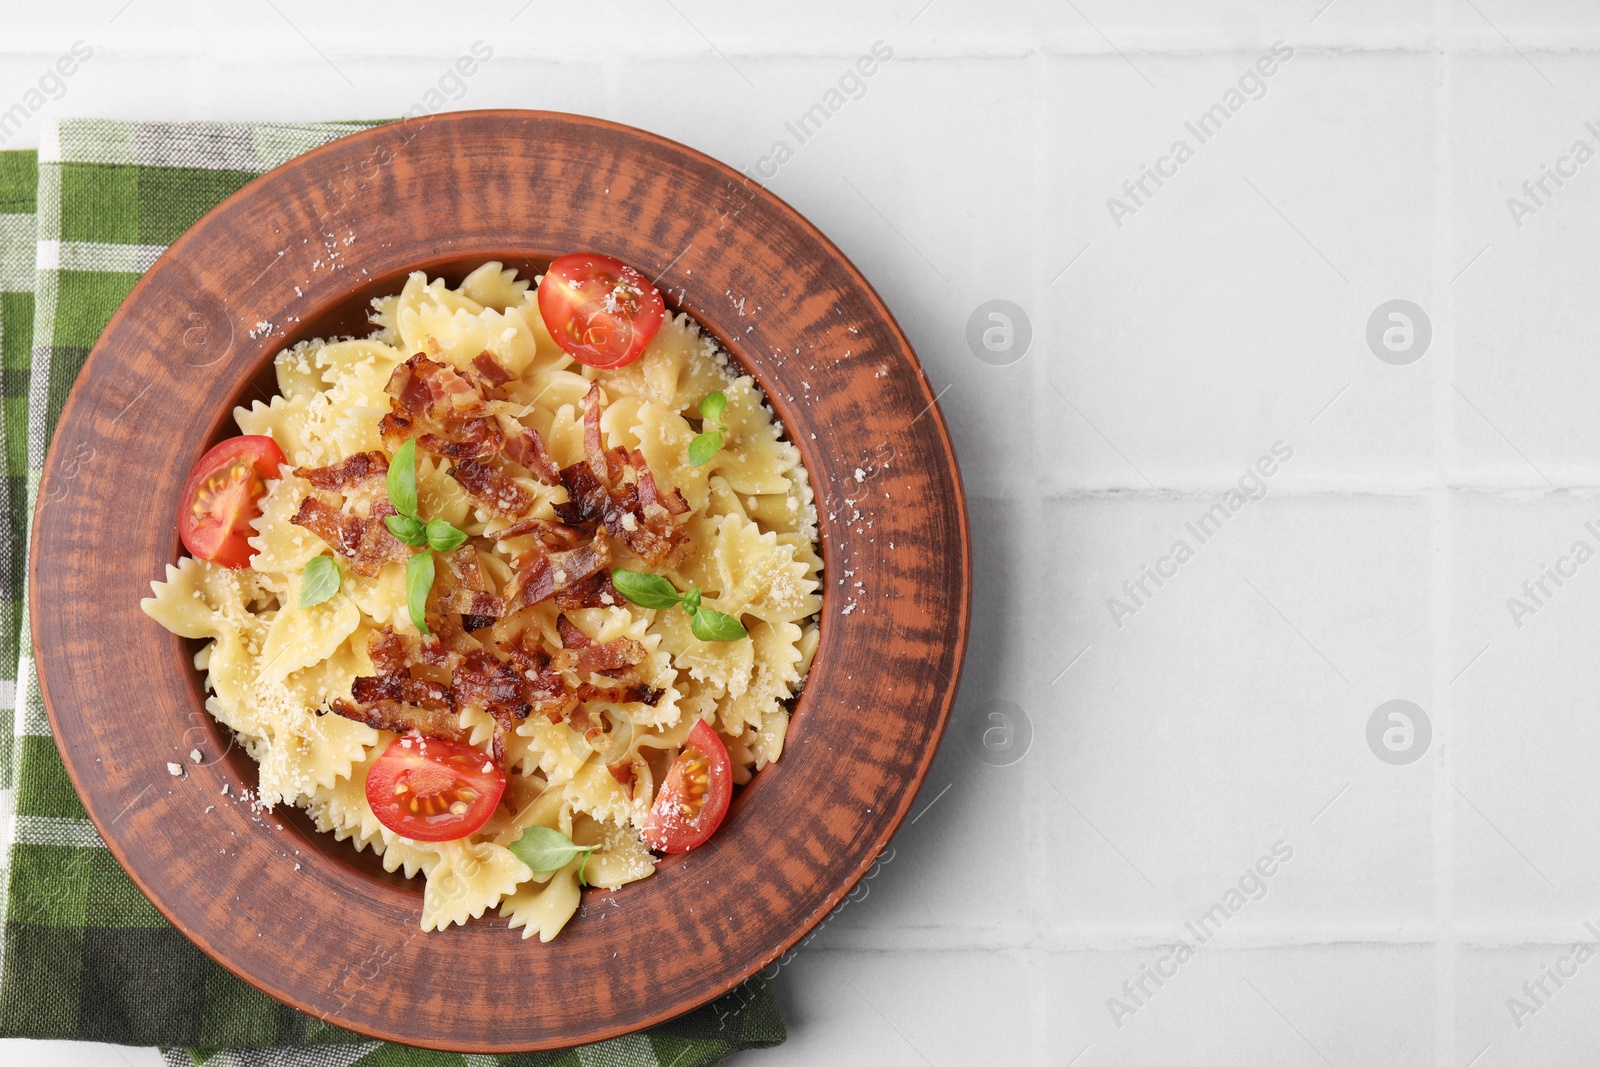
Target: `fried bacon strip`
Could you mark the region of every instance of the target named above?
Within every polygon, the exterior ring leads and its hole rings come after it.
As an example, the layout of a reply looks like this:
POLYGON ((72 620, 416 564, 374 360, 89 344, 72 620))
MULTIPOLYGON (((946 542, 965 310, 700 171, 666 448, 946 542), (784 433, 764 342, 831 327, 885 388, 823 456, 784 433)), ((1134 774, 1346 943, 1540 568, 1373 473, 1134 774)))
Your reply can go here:
POLYGON ((657 492, 653 478, 649 482, 649 491, 655 498, 647 507, 641 499, 642 480, 612 489, 596 480, 589 464, 574 464, 560 471, 562 482, 568 491, 569 502, 553 505, 558 518, 570 526, 595 521, 609 534, 622 540, 636 553, 653 565, 660 565, 679 553, 687 543, 687 535, 657 492))
POLYGON ((503 451, 508 458, 526 468, 539 480, 550 485, 560 485, 559 469, 549 455, 539 434, 534 428, 525 426, 508 415, 502 413, 496 417, 504 438, 503 451))
POLYGON ((464 544, 445 556, 451 566, 437 573, 428 601, 429 616, 462 615, 461 628, 468 634, 492 624, 506 612, 506 601, 491 593, 482 572, 477 549, 468 544, 464 544))
MULTIPOLYGON (((429 611, 444 614, 458 614, 465 617, 470 616, 476 620, 487 619, 491 623, 505 614, 505 600, 486 592, 475 592, 459 585, 453 585, 441 593, 438 587, 447 583, 436 581, 435 596, 430 598, 429 611)), ((476 621, 473 626, 467 627, 464 621, 463 626, 469 631, 483 627, 476 621)))
POLYGON ((456 657, 445 651, 437 637, 420 637, 398 634, 388 627, 369 639, 369 655, 378 674, 358 677, 352 683, 351 701, 336 699, 330 703, 330 711, 375 728, 461 742, 468 741, 468 733, 460 727, 448 680, 456 657))
POLYGON ((628 637, 619 637, 604 643, 595 642, 563 615, 558 617, 558 633, 565 648, 578 650, 576 670, 587 673, 602 673, 619 670, 637 665, 645 659, 646 653, 644 646, 628 637))
POLYGON ((537 604, 561 591, 578 585, 605 568, 610 562, 610 547, 604 536, 598 535, 591 541, 577 548, 534 556, 524 564, 504 591, 508 603, 519 607, 537 604))
POLYGON ((417 448, 424 452, 455 460, 481 459, 493 456, 499 452, 504 444, 504 437, 488 419, 475 419, 449 424, 445 433, 424 433, 417 437, 417 448))
POLYGON ((344 556, 355 573, 368 578, 376 578, 384 564, 408 560, 411 552, 389 532, 383 521, 384 516, 395 513, 387 500, 380 501, 373 506, 371 515, 366 519, 346 514, 339 509, 309 494, 289 521, 312 532, 344 556))
POLYGON ((570 526, 601 520, 606 514, 611 502, 606 486, 596 478, 588 464, 579 463, 561 469, 558 473, 561 482, 567 490, 569 498, 567 502, 553 505, 554 511, 562 522, 570 526))
POLYGON ((417 353, 395 369, 385 389, 404 413, 414 416, 422 416, 437 422, 453 419, 474 419, 486 416, 483 398, 472 383, 448 365, 431 359, 422 353, 417 353))
POLYGON ((453 708, 450 687, 443 683, 423 678, 415 678, 405 673, 393 673, 374 676, 357 677, 352 684, 352 698, 357 704, 372 705, 384 702, 406 703, 432 709, 449 709, 453 708))
POLYGON ((675 488, 669 496, 661 494, 641 452, 636 449, 629 452, 629 462, 637 472, 640 504, 648 516, 654 506, 659 505, 672 515, 680 515, 689 512, 689 506, 679 489, 675 488))
POLYGON ((495 540, 502 540, 530 534, 534 534, 544 548, 552 550, 565 550, 576 546, 584 540, 585 535, 583 531, 574 527, 544 519, 532 518, 522 520, 502 529, 485 535, 495 540))
POLYGON ((515 376, 503 368, 490 352, 482 351, 472 360, 472 366, 483 378, 489 385, 498 387, 513 380, 515 376))
POLYGON ((310 482, 317 489, 339 492, 373 481, 385 479, 388 468, 388 455, 381 451, 357 452, 336 464, 316 468, 304 467, 295 468, 294 473, 310 482))
POLYGON ((642 703, 654 707, 665 693, 664 690, 641 683, 637 683, 623 687, 607 688, 584 683, 577 690, 580 700, 602 700, 612 703, 642 703))
POLYGON ((391 410, 380 423, 380 433, 393 448, 415 437, 418 449, 448 458, 481 458, 497 454, 505 440, 485 406, 484 398, 474 383, 451 367, 418 353, 396 368, 384 390, 392 397, 391 410))
POLYGON ((534 505, 533 497, 495 466, 476 458, 466 458, 454 465, 449 473, 473 502, 499 515, 512 518, 526 514, 534 505))
POLYGON ((624 601, 612 583, 609 573, 602 570, 584 580, 555 593, 555 603, 563 610, 575 610, 585 608, 619 605, 624 601))
POLYGON ((356 705, 338 698, 329 703, 332 712, 374 728, 404 734, 414 731, 425 737, 466 743, 471 735, 459 725, 455 714, 449 710, 420 707, 386 700, 370 705, 356 705))
POLYGON ((671 494, 662 494, 641 452, 602 448, 600 425, 599 383, 592 386, 584 400, 584 461, 559 470, 559 479, 568 492, 568 501, 552 506, 563 523, 574 526, 597 521, 609 535, 625 541, 633 551, 655 566, 681 554, 688 537, 673 517, 688 512, 688 504, 675 488, 671 494))

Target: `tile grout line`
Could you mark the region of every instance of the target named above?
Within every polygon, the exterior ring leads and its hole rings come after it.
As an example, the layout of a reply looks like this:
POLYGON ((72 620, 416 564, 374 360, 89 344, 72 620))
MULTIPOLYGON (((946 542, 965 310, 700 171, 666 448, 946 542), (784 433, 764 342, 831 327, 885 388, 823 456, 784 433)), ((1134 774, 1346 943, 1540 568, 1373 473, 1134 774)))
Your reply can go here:
POLYGON ((1449 771, 1447 754, 1453 747, 1454 718, 1450 701, 1453 541, 1447 471, 1455 468, 1453 409, 1448 386, 1453 378, 1455 330, 1450 283, 1439 284, 1449 267, 1454 233, 1452 222, 1454 183, 1450 169, 1453 56, 1454 35, 1446 36, 1444 28, 1451 8, 1447 0, 1435 0, 1435 16, 1438 45, 1436 56, 1435 172, 1438 178, 1432 216, 1434 225, 1432 274, 1450 344, 1441 347, 1433 385, 1433 432, 1436 479, 1430 510, 1433 552, 1430 560, 1432 677, 1434 700, 1433 825, 1436 942, 1433 951, 1435 1060, 1438 1067, 1455 1067, 1457 1060, 1456 1005, 1456 933, 1454 927, 1454 807, 1448 786, 1449 771))
MULTIPOLYGON (((1049 177, 1046 170, 1048 126, 1047 70, 1045 62, 1035 56, 1028 57, 1031 117, 1031 179, 1033 202, 1038 204, 1048 195, 1049 177)), ((1048 1062, 1053 1052, 1049 1030, 1035 1021, 1058 1017, 1050 990, 1048 957, 1038 958, 1029 952, 1026 969, 1034 980, 1030 984, 1030 1051, 1034 1062, 1048 1062)), ((1029 927, 1034 943, 1042 942, 1047 936, 1042 917, 1049 914, 1048 864, 1030 864, 1027 892, 1029 903, 1029 927)), ((1046 242, 1039 239, 1036 232, 1030 238, 1029 296, 1033 306, 1042 310, 1047 329, 1054 319, 1054 309, 1034 298, 1039 289, 1037 279, 1047 275, 1046 242)), ((1030 803, 1026 807, 1025 839, 1038 855, 1047 854, 1050 825, 1036 814, 1044 808, 1030 803)), ((1032 529, 1042 529, 1044 504, 1036 499, 1026 505, 1032 529)), ((1023 795, 1028 796, 1035 765, 1024 761, 1013 769, 1024 776, 1023 795)), ((1044 733, 1057 719, 1054 708, 1045 707, 1035 732, 1044 733)), ((1043 359, 1034 359, 1029 371, 1036 379, 1049 377, 1049 364, 1043 359)), ((1038 405, 1030 404, 1029 418, 1037 423, 1038 405)), ((1042 436, 1030 427, 1029 439, 1037 443, 1042 436)), ((1067 1035, 1067 1042, 1076 1048, 1079 1040, 1067 1035)))

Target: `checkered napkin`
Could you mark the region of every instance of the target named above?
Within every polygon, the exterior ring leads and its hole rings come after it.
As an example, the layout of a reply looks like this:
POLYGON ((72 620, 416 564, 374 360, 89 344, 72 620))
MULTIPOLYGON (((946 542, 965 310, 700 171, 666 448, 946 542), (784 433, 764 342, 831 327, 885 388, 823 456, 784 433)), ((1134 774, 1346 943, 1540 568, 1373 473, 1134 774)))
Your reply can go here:
POLYGON ((568 1065, 691 1067, 715 1064, 737 1051, 780 1044, 786 1033, 771 990, 759 977, 713 1004, 649 1031, 559 1053, 490 1057, 435 1053, 376 1043, 305 1016, 256 991, 211 961, 165 921, 134 887, 103 845, 68 781, 42 709, 27 634, 24 581, 28 522, 48 444, 64 400, 92 345, 122 300, 168 244, 225 197, 273 166, 367 124, 168 124, 75 120, 44 125, 39 152, 0 152, 0 377, 4 402, 0 438, 5 458, 0 675, 0 1037, 78 1039, 162 1047, 170 1064, 265 1067, 464 1067, 568 1065))

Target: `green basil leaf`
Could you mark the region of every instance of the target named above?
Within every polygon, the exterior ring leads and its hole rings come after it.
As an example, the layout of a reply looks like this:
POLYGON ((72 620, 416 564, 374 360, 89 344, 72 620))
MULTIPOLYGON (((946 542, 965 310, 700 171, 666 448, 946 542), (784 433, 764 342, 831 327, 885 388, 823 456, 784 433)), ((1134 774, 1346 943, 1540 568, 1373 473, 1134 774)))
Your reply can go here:
POLYGON ((414 624, 422 634, 430 633, 425 619, 427 599, 436 574, 432 553, 426 550, 412 556, 408 562, 406 572, 408 612, 414 624))
POLYGON ((720 391, 713 391, 704 398, 700 405, 700 411, 704 419, 710 422, 719 423, 726 409, 727 399, 724 393, 720 391))
POLYGON ((403 515, 391 515, 385 517, 385 525, 395 537, 406 545, 417 548, 423 547, 428 541, 422 522, 413 516, 403 515))
POLYGON ((298 608, 309 608, 327 601, 337 593, 341 585, 342 575, 337 561, 329 555, 318 555, 309 561, 302 572, 298 608))
POLYGON ((577 879, 580 886, 588 887, 588 884, 585 875, 588 860, 593 852, 593 848, 585 851, 584 856, 577 873, 577 879))
POLYGON ((730 642, 740 640, 748 636, 746 629, 737 618, 712 609, 702 607, 691 615, 691 630, 696 637, 702 641, 730 642))
POLYGON ((467 534, 455 528, 447 521, 441 518, 434 518, 426 523, 426 541, 434 549, 441 552, 449 552, 461 546, 467 539, 467 534))
POLYGON ((723 446, 723 435, 719 432, 711 431, 699 434, 691 442, 688 448, 688 457, 691 465, 697 467, 708 462, 716 456, 723 446))
POLYGON ((683 606, 686 612, 692 616, 700 609, 702 594, 701 590, 697 587, 692 587, 683 597, 683 606))
POLYGON ((666 578, 653 574, 635 572, 622 568, 616 568, 611 573, 612 583, 626 599, 640 606, 655 609, 668 609, 677 605, 682 599, 675 587, 666 578))
POLYGON ((559 831, 543 826, 533 826, 524 830, 520 836, 508 846, 511 852, 532 871, 543 873, 557 871, 564 867, 580 854, 586 855, 600 846, 579 846, 559 831))
POLYGON ((418 500, 416 474, 415 440, 407 440, 396 452, 389 466, 387 476, 387 487, 392 504, 401 515, 416 518, 418 513, 418 500))

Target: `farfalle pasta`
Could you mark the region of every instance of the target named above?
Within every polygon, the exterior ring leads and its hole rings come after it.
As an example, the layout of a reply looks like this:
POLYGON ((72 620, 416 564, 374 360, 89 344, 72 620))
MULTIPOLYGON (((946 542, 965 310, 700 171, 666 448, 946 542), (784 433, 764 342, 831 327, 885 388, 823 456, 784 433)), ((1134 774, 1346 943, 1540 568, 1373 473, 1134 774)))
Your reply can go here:
MULTIPOLYGON (((300 805, 325 832, 380 855, 385 868, 426 879, 421 926, 438 930, 499 909, 525 937, 553 938, 578 908, 582 884, 613 888, 648 876, 674 819, 688 819, 705 794, 706 768, 683 760, 711 747, 723 750, 733 784, 781 757, 790 707, 815 651, 821 572, 813 497, 804 469, 757 387, 686 315, 650 317, 645 284, 622 283, 598 297, 605 314, 575 322, 551 312, 551 275, 539 287, 490 262, 455 286, 414 273, 399 294, 374 301, 371 337, 299 343, 276 359, 281 395, 237 409, 232 461, 191 475, 184 555, 141 606, 168 631, 205 642, 194 658, 206 681, 207 707, 259 764, 258 803, 300 805), (432 794, 390 764, 448 755, 462 771, 451 792, 432 794), (251 508, 235 544, 201 528, 231 502, 251 508), (482 822, 465 835, 428 839, 435 829, 469 817, 482 822), (396 823, 390 806, 408 804, 415 820, 396 823)), ((573 274, 564 293, 593 296, 573 274)))

